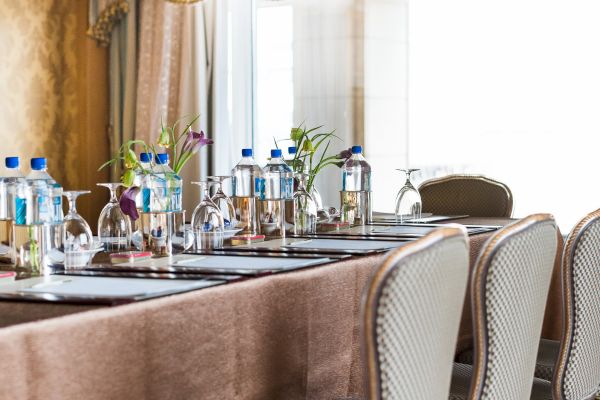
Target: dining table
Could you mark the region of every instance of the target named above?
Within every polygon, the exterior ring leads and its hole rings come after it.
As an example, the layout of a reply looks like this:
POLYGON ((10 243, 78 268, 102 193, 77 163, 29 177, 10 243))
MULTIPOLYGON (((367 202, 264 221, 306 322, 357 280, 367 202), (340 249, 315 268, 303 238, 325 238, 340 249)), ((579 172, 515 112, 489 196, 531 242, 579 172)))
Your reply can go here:
MULTIPOLYGON (((361 356, 361 298, 370 276, 386 256, 386 252, 362 256, 356 255, 327 264, 293 271, 248 278, 204 289, 121 305, 73 304, 46 302, 0 301, 0 370, 4 379, 0 389, 0 399, 359 399, 365 395, 364 367, 361 356)), ((561 330, 560 249, 563 245, 561 237, 549 293, 542 337, 558 340, 561 330)), ((470 348, 473 343, 470 292, 467 288, 456 352, 470 348)), ((475 265, 479 253, 494 231, 470 235, 470 266, 475 265)), ((503 226, 515 221, 507 218, 463 218, 448 223, 494 225, 503 226)))

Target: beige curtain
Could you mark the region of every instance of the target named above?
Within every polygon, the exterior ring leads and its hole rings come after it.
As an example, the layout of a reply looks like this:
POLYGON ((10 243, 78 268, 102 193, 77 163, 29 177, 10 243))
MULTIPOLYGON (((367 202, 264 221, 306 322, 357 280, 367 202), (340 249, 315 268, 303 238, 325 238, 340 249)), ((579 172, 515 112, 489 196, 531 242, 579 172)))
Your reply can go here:
MULTIPOLYGON (((134 138, 135 126, 136 84, 137 60, 137 30, 138 2, 134 0, 89 0, 89 24, 88 35, 95 39, 100 46, 109 47, 109 119, 110 123, 107 133, 112 157, 116 154, 123 143, 134 138)), ((110 181, 118 181, 121 174, 120 165, 115 164, 110 173, 110 181)))
MULTIPOLYGON (((161 120, 170 125, 180 117, 200 115, 198 122, 193 127, 196 131, 203 130, 210 136, 208 128, 208 85, 210 70, 210 57, 205 20, 210 19, 211 4, 207 1, 186 5, 169 3, 162 0, 140 0, 139 56, 136 119, 136 138, 155 143, 159 132, 161 120)), ((184 183, 183 207, 190 213, 196 206, 199 196, 198 188, 190 183, 207 174, 207 149, 203 149, 199 156, 187 163, 182 172, 184 183)))

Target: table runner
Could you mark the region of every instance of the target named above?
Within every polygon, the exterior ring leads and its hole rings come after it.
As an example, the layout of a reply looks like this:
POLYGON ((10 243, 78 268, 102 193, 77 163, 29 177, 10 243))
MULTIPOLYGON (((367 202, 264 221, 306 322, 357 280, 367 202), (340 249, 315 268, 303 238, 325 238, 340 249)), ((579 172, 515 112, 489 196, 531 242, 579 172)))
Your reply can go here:
MULTIPOLYGON (((362 290, 371 272, 381 261, 383 254, 343 261, 317 268, 270 276, 129 305, 100 309, 7 327, 0 329, 0 364, 5 384, 0 386, 0 398, 65 399, 332 399, 362 395, 364 391, 360 354, 359 313, 362 290)), ((465 309, 459 345, 467 347, 470 342, 470 310, 465 309)), ((471 236, 471 258, 472 262, 489 234, 471 236)), ((57 314, 56 307, 65 307, 65 313, 76 312, 73 306, 55 306, 50 308, 53 317, 57 314)), ((2 307, 24 307, 19 303, 1 303, 2 307)))

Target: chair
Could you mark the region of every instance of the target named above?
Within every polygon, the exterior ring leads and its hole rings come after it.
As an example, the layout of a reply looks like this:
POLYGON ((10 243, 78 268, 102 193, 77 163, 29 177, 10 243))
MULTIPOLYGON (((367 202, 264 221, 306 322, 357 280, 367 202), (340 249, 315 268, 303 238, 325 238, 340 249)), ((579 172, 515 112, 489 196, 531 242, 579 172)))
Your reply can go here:
POLYGON ((436 215, 468 215, 472 217, 511 217, 513 208, 513 198, 510 189, 503 183, 478 175, 450 175, 445 177, 432 179, 423 182, 418 188, 422 201, 422 210, 436 215))
POLYGON ((482 250, 474 268, 471 284, 471 298, 473 317, 475 345, 474 352, 474 366, 458 364, 454 367, 450 399, 457 400, 512 400, 539 399, 550 400, 537 385, 532 396, 536 357, 542 325, 545 305, 557 250, 558 232, 553 217, 545 214, 535 214, 505 227, 490 238, 482 250))
POLYGON ((372 400, 439 400, 448 398, 453 359, 468 276, 469 257, 467 236, 463 228, 448 227, 436 230, 419 240, 392 251, 378 268, 364 290, 361 313, 362 321, 363 353, 367 370, 368 398, 372 400))
POLYGON ((564 248, 561 273, 563 292, 563 332, 561 341, 542 340, 538 353, 538 363, 535 376, 552 381, 552 394, 554 400, 583 400, 594 399, 600 386, 600 210, 596 210, 583 218, 574 228, 567 238, 564 248))

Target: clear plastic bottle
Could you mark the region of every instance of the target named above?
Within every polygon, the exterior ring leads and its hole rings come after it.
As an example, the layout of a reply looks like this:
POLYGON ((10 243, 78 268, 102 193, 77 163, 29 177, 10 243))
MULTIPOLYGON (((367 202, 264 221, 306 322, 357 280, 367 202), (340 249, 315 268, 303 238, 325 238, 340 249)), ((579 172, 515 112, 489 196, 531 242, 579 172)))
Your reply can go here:
POLYGON ((25 177, 30 188, 31 199, 27 198, 27 224, 35 224, 61 222, 63 217, 62 212, 62 188, 56 182, 47 172, 47 163, 46 158, 32 158, 30 163, 31 167, 31 172, 25 177))
POLYGON ((236 166, 232 170, 232 197, 252 197, 259 196, 260 192, 260 187, 262 175, 262 170, 253 158, 253 150, 248 148, 246 149, 242 149, 242 158, 236 166))
POLYGON ((293 198, 293 171, 285 162, 282 157, 282 153, 280 149, 273 149, 271 152, 271 159, 267 165, 263 168, 263 175, 260 196, 261 200, 289 200, 293 198))
POLYGON ((153 153, 143 152, 139 154, 140 163, 142 168, 138 167, 135 171, 135 176, 133 185, 139 187, 140 189, 135 199, 137 209, 146 212, 150 212, 150 207, 151 189, 148 181, 149 176, 148 172, 152 170, 152 165, 153 153))
POLYGON ((352 151, 352 155, 344 164, 342 168, 342 191, 360 191, 371 192, 371 167, 362 155, 362 146, 352 146, 351 151, 352 151))
MULTIPOLYGON (((4 219, 15 220, 16 210, 16 202, 18 187, 25 184, 25 176, 19 171, 19 157, 14 156, 5 158, 5 168, 0 175, 0 219, 4 219)), ((22 217, 26 217, 24 213, 22 217)))
POLYGON ((157 154, 156 163, 154 169, 155 173, 152 178, 152 192, 153 196, 152 207, 152 211, 161 211, 170 212, 182 210, 182 178, 174 172, 169 166, 169 157, 168 153, 157 154))

